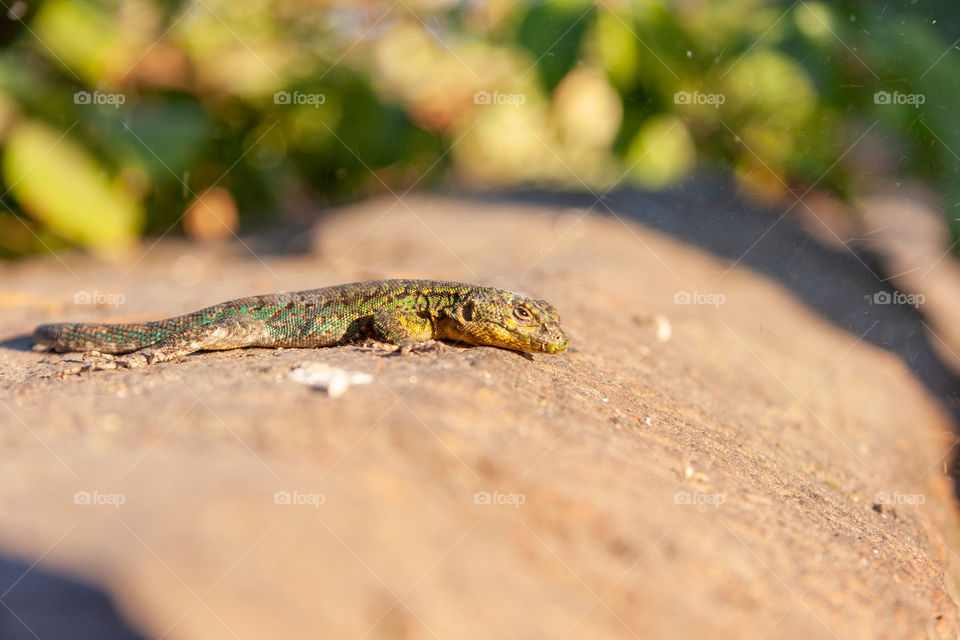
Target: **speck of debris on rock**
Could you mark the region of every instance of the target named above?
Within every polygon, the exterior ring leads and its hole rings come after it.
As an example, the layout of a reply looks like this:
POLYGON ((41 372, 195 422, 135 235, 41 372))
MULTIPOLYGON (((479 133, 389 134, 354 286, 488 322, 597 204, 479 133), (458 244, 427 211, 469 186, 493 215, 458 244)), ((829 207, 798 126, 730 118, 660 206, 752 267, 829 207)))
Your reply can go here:
POLYGON ((352 384, 369 384, 374 378, 368 374, 357 372, 348 372, 339 368, 320 363, 302 363, 295 366, 287 376, 289 380, 310 386, 317 390, 324 391, 331 397, 339 397, 345 394, 352 384))

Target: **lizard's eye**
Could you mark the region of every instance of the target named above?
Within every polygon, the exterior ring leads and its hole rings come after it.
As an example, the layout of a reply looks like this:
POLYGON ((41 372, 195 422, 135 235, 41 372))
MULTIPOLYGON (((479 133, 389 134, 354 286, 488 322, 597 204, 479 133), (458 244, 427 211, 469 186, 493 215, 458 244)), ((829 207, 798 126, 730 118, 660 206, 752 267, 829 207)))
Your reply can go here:
POLYGON ((530 322, 532 319, 532 315, 528 309, 522 306, 514 307, 513 315, 518 321, 525 322, 530 322))

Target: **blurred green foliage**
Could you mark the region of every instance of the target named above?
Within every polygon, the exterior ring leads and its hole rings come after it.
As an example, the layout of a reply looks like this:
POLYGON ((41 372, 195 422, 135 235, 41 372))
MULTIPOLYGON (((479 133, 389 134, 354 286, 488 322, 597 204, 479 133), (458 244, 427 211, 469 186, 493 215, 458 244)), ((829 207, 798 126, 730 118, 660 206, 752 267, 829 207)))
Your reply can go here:
POLYGON ((143 234, 195 228, 183 217, 210 215, 226 229, 307 220, 324 206, 365 195, 451 181, 472 186, 536 184, 603 191, 622 184, 661 189, 684 178, 699 165, 728 169, 752 194, 785 202, 815 186, 844 198, 893 180, 919 178, 943 192, 945 217, 954 221, 960 196, 960 131, 954 109, 960 102, 960 64, 949 33, 957 18, 922 11, 913 6, 759 0, 624 1, 599 4, 574 0, 531 2, 337 2, 196 0, 188 2, 48 0, 12 3, 0 32, 0 134, 3 190, 0 200, 0 256, 13 257, 74 244, 107 255, 121 253, 143 234), (226 190, 215 208, 197 197, 216 185, 226 190))

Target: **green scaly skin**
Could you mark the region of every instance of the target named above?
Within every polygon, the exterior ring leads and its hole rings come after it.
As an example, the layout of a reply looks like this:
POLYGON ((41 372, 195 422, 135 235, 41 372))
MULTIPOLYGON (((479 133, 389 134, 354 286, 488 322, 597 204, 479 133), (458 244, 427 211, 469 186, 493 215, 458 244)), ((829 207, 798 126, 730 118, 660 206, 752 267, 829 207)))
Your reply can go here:
POLYGON ((33 334, 36 343, 59 352, 86 351, 101 354, 127 354, 100 364, 83 366, 79 370, 131 368, 172 360, 202 350, 219 350, 246 347, 315 347, 334 346, 371 338, 398 345, 403 353, 432 339, 447 339, 532 353, 561 353, 569 346, 556 309, 550 303, 498 289, 455 282, 423 280, 383 280, 348 284, 299 292, 253 296, 215 305, 189 314, 163 320, 141 323, 102 324, 92 323, 63 323, 39 325, 33 334))

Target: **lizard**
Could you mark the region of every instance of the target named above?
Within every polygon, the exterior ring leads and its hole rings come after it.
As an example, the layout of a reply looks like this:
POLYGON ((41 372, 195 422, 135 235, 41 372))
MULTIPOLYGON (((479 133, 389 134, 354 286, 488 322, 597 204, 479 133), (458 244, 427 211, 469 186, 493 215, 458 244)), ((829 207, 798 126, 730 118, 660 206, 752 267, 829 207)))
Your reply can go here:
POLYGON ((403 354, 445 339, 530 353, 560 354, 569 346, 555 307, 547 302, 501 289, 458 282, 428 280, 394 279, 351 283, 297 292, 250 296, 210 306, 194 312, 162 320, 137 323, 58 323, 38 325, 32 336, 38 347, 59 352, 80 351, 104 358, 103 362, 88 364, 63 373, 100 369, 136 368, 155 363, 177 360, 196 351, 257 347, 318 347, 335 346, 370 338, 396 345, 403 354))

